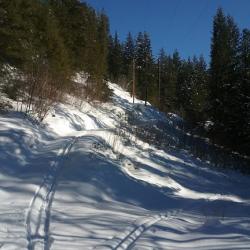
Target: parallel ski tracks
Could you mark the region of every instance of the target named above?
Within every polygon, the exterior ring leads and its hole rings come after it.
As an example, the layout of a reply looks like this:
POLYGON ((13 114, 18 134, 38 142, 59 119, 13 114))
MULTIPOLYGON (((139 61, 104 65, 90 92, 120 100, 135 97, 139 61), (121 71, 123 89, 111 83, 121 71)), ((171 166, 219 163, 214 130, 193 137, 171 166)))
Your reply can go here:
POLYGON ((136 243, 138 239, 142 236, 142 234, 154 225, 161 221, 165 221, 170 219, 172 218, 176 218, 180 213, 186 209, 192 209, 196 207, 193 203, 191 206, 189 204, 187 207, 180 209, 171 210, 165 213, 163 213, 152 215, 147 216, 141 219, 137 220, 131 225, 126 228, 125 231, 116 236, 115 235, 112 239, 108 240, 101 245, 94 247, 95 250, 102 250, 106 249, 115 250, 127 250, 132 249, 132 248, 136 243))
POLYGON ((130 249, 131 246, 135 244, 138 239, 140 238, 143 233, 155 224, 163 220, 167 220, 174 217, 182 211, 180 210, 173 210, 166 213, 164 213, 153 215, 148 216, 136 222, 131 226, 127 227, 127 229, 122 233, 121 237, 117 236, 106 242, 101 246, 97 246, 93 249, 103 249, 122 250, 126 250, 130 249))
POLYGON ((51 243, 49 232, 50 222, 50 211, 55 191, 60 170, 62 169, 65 159, 76 142, 79 137, 73 137, 70 141, 64 148, 60 150, 58 154, 58 158, 53 164, 50 171, 44 176, 43 182, 38 188, 30 203, 27 213, 26 218, 26 226, 28 245, 28 250, 49 250, 51 243))

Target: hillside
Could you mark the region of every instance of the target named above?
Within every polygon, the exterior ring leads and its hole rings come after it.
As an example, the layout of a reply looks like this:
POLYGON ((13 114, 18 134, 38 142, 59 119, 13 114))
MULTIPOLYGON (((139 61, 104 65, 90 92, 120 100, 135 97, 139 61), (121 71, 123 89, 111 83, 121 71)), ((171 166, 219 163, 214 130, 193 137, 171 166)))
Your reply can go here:
POLYGON ((250 244, 250 177, 233 171, 219 170, 193 156, 186 150, 174 147, 174 143, 167 147, 161 140, 161 135, 168 134, 173 142, 177 139, 163 126, 156 126, 160 120, 163 124, 169 124, 179 117, 172 115, 171 120, 150 105, 145 107, 143 101, 136 99, 133 105, 130 95, 115 84, 109 82, 109 87, 113 90, 112 103, 90 104, 69 96, 66 103, 56 104, 41 125, 20 113, 12 111, 0 115, 0 249, 65 249, 191 249, 248 249, 250 244), (154 128, 158 132, 152 140, 147 127, 154 128))

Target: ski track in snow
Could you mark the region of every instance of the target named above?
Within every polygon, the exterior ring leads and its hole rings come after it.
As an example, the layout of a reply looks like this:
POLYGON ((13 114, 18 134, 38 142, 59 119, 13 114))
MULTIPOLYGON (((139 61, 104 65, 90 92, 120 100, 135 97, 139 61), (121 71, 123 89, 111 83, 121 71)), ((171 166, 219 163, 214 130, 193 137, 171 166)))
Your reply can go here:
MULTIPOLYGON (((134 223, 126 228, 123 233, 120 234, 115 236, 101 245, 97 246, 92 249, 97 250, 101 250, 105 249, 116 250, 127 250, 131 249, 135 245, 137 241, 146 231, 157 223, 161 221, 168 220, 175 217, 187 208, 191 208, 195 205, 190 205, 192 206, 188 206, 184 209, 178 209, 169 211, 166 213, 161 213, 154 215, 150 215, 145 217, 141 219, 136 220, 134 223)), ((217 195, 216 194, 211 196, 211 199, 216 200, 217 195)))
MULTIPOLYGON (((51 165, 48 173, 44 175, 42 184, 37 188, 35 193, 29 204, 26 215, 26 230, 27 246, 28 250, 49 250, 53 242, 50 230, 51 218, 51 208, 58 182, 58 178, 62 169, 65 165, 65 161, 75 143, 83 136, 97 136, 104 140, 96 143, 108 145, 113 149, 114 153, 125 155, 129 152, 130 148, 126 148, 120 141, 116 134, 115 128, 102 128, 95 124, 99 124, 99 120, 95 117, 96 122, 89 122, 90 125, 83 130, 72 131, 68 134, 67 141, 64 146, 60 149, 55 160, 51 165)), ((113 236, 92 248, 102 250, 106 249, 113 250, 123 250, 132 249, 137 243, 143 234, 153 226, 162 221, 166 221, 170 219, 177 218, 186 209, 190 209, 190 205, 181 209, 154 212, 141 216, 129 225, 119 233, 114 233, 113 236)), ((129 176, 139 181, 145 182, 156 186, 172 188, 175 194, 185 198, 192 196, 192 198, 201 199, 208 201, 225 200, 236 202, 249 202, 246 200, 240 199, 236 197, 227 195, 208 193, 199 193, 188 189, 180 185, 170 178, 166 182, 162 183, 162 178, 155 178, 155 174, 152 174, 150 179, 146 179, 150 174, 146 169, 139 171, 134 167, 130 168, 129 164, 123 168, 123 172, 129 176)), ((98 145, 93 150, 101 151, 105 149, 98 149, 98 145)), ((62 126, 60 131, 64 132, 66 126, 62 126)), ((0 250, 4 244, 0 242, 0 250)), ((58 125, 56 122, 50 124, 58 125)), ((168 193, 161 192, 168 196, 168 193)), ((129 94, 124 99, 129 98, 129 94)), ((62 136, 67 135, 62 132, 62 136)), ((191 208, 195 205, 192 203, 191 208)), ((56 125, 54 129, 58 129, 56 125)))
POLYGON ((63 166, 64 161, 73 146, 77 142, 78 137, 73 137, 70 141, 64 148, 59 151, 58 156, 58 160, 53 163, 51 171, 46 174, 43 182, 37 190, 31 201, 27 212, 26 221, 26 225, 28 245, 28 250, 49 250, 51 244, 51 240, 49 236, 50 216, 50 210, 52 203, 59 173, 63 166))
POLYGON ((162 213, 154 215, 151 215, 139 220, 140 221, 135 221, 132 226, 127 227, 123 233, 119 235, 121 235, 121 237, 117 236, 114 237, 110 240, 109 240, 101 246, 97 246, 93 248, 96 250, 100 250, 105 248, 115 250, 126 250, 130 249, 131 246, 135 244, 138 239, 140 238, 143 233, 155 224, 163 220, 167 220, 173 217, 174 217, 182 211, 183 210, 173 210, 166 213, 162 213))

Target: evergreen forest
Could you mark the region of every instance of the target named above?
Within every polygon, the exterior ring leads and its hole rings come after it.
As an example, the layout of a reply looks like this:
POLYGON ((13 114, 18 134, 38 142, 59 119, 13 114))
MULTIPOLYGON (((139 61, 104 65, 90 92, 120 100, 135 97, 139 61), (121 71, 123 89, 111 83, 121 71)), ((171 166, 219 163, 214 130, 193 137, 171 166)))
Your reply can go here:
POLYGON ((20 103, 20 109, 26 113, 35 112, 40 120, 44 118, 52 105, 63 100, 66 94, 72 94, 89 101, 110 102, 111 92, 106 81, 114 82, 133 93, 139 98, 145 100, 145 104, 150 103, 158 108, 161 112, 178 114, 188 123, 189 129, 205 137, 209 137, 213 143, 218 144, 245 155, 250 155, 250 32, 248 28, 241 30, 230 15, 225 14, 223 9, 219 8, 213 19, 213 28, 211 36, 211 61, 207 63, 202 55, 194 55, 187 59, 182 59, 177 49, 172 55, 162 48, 157 55, 153 55, 150 35, 146 30, 135 34, 128 33, 124 41, 120 40, 118 33, 111 34, 109 26, 109 19, 104 11, 98 12, 83 1, 72 0, 0 0, 0 76, 4 83, 3 87, 4 91, 10 97, 20 103), (78 73, 85 74, 87 81, 81 87, 74 82, 74 76, 78 73), (133 90, 133 79, 135 85, 133 90))

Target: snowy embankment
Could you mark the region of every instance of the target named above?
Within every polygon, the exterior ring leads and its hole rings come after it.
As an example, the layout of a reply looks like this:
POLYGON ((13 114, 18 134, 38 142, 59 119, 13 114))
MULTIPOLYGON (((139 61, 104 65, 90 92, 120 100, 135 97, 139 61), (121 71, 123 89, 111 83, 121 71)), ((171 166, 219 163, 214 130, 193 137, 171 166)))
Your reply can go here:
POLYGON ((166 119, 163 115, 150 106, 144 109, 143 102, 139 100, 133 105, 131 96, 115 84, 109 83, 114 92, 113 103, 94 105, 84 102, 79 107, 77 99, 69 98, 69 103, 56 105, 41 126, 17 113, 12 112, 0 115, 0 194, 1 201, 0 210, 0 249, 150 249, 248 249, 250 242, 250 177, 234 172, 218 171, 195 159, 183 150, 170 150, 157 149, 153 144, 149 144, 136 137, 130 130, 124 130, 123 126, 130 114, 137 124, 145 124, 166 119))

